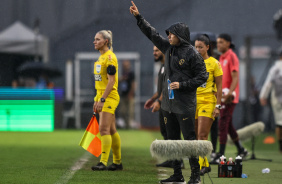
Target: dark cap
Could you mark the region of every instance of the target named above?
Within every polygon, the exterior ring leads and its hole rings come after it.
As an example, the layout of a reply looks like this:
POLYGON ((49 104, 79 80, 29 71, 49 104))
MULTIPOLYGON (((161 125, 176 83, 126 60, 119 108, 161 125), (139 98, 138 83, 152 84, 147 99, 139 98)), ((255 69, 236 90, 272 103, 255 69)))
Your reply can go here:
POLYGON ((234 42, 233 44, 232 39, 230 35, 225 33, 221 33, 223 34, 219 34, 218 37, 219 38, 221 38, 229 42, 230 42, 230 48, 234 49, 235 47, 234 42))

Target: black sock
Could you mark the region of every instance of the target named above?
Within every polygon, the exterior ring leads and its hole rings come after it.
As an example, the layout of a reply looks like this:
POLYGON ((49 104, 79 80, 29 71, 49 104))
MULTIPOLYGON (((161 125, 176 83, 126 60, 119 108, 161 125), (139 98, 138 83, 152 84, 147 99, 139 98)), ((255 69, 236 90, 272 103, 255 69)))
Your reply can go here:
POLYGON ((282 140, 279 140, 280 151, 282 151, 282 140))
POLYGON ((238 153, 239 153, 244 149, 239 140, 235 141, 234 142, 235 146, 237 147, 238 153))
POLYGON ((226 144, 220 144, 220 154, 223 155, 224 155, 226 144))

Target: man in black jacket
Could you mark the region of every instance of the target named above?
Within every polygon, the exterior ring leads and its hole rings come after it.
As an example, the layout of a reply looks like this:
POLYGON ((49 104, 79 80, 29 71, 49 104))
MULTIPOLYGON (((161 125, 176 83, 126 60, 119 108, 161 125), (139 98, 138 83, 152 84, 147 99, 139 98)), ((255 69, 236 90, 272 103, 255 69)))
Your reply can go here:
MULTIPOLYGON (((183 136, 185 140, 196 140, 194 122, 195 124, 196 96, 196 91, 199 86, 206 82, 208 76, 203 58, 201 56, 190 43, 190 32, 188 26, 182 23, 178 23, 174 24, 167 29, 166 33, 168 36, 168 40, 164 38, 140 15, 138 9, 132 1, 132 5, 130 8, 130 12, 134 15, 137 20, 137 24, 142 32, 146 35, 161 52, 165 54, 165 75, 164 79, 168 86, 163 85, 163 98, 161 108, 163 109, 164 119, 166 126, 168 139, 175 140, 180 140, 180 134, 179 130, 181 129, 183 136), (169 97, 168 87, 170 87, 174 92, 174 98, 169 97), (171 83, 167 84, 169 80, 171 83)), ((198 158, 192 156, 189 160, 191 168, 191 176, 188 184, 197 184, 201 182, 199 173, 200 169, 198 158)), ((167 179, 159 181, 161 182, 159 183, 184 182, 184 180, 181 169, 181 165, 179 160, 174 160, 173 162, 174 174, 167 179)))

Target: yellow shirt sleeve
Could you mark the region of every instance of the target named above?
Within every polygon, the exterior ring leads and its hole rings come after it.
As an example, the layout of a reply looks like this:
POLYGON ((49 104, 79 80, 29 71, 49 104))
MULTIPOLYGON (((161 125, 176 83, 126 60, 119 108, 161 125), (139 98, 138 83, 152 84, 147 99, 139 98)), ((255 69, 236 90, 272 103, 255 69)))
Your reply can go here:
POLYGON ((214 77, 217 77, 223 75, 223 72, 219 61, 216 61, 214 67, 214 77))
POLYGON ((112 65, 116 67, 117 69, 118 62, 117 61, 117 57, 116 59, 115 55, 111 54, 107 56, 107 65, 106 63, 107 67, 110 65, 112 65))

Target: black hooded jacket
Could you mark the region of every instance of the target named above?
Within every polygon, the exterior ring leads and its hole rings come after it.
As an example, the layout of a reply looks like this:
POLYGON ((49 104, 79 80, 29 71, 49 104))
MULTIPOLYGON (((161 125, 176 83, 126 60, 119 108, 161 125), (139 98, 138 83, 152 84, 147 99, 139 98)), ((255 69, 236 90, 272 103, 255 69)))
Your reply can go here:
POLYGON ((196 91, 198 87, 207 81, 208 75, 203 58, 201 56, 190 43, 190 33, 189 29, 185 24, 181 23, 176 23, 169 27, 166 31, 167 34, 171 33, 175 35, 179 38, 181 42, 179 46, 174 46, 170 45, 169 41, 163 37, 139 14, 136 18, 137 20, 137 24, 143 33, 152 41, 155 46, 165 54, 165 74, 163 86, 163 98, 161 108, 166 111, 175 113, 180 114, 185 114, 196 107, 196 91), (168 78, 172 82, 179 82, 179 89, 174 91, 174 99, 169 100, 168 93, 168 86, 167 82, 168 78))

